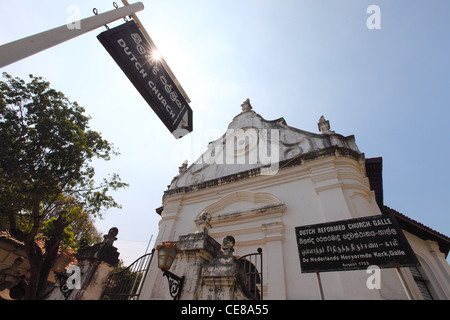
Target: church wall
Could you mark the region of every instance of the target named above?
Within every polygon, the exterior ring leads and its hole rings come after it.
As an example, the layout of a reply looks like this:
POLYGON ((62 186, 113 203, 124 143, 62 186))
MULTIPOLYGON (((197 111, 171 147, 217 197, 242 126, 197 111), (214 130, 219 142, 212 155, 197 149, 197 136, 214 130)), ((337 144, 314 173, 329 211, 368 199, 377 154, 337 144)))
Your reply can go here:
MULTIPOLYGON (((177 241, 179 237, 196 231, 196 220, 204 210, 212 215, 210 236, 220 243, 225 236, 230 235, 236 239, 234 255, 239 257, 263 249, 264 299, 320 299, 316 274, 302 274, 294 227, 377 215, 381 214, 366 174, 364 156, 358 149, 353 136, 344 137, 330 130, 329 122, 322 117, 318 124, 321 134, 316 134, 289 127, 283 118, 271 121, 266 120, 252 110, 249 99, 242 106, 242 112, 236 116, 230 124, 226 134, 209 144, 207 151, 188 168, 186 163, 180 169, 180 174, 174 178, 164 196, 157 244, 167 241, 177 241), (270 144, 270 167, 273 171, 260 167, 268 163, 256 162, 255 152, 267 151, 270 144)), ((381 289, 368 290, 367 282, 370 275, 364 270, 320 273, 325 299, 407 299, 406 294, 395 269, 381 269, 381 289)), ((408 238, 413 249, 424 263, 423 269, 427 274, 436 296, 445 299, 450 297, 449 266, 435 242, 427 242, 408 233, 408 238)), ((154 263, 144 286, 142 299, 167 299, 167 284, 154 263)), ((401 272, 413 298, 420 299, 421 295, 408 268, 402 268, 401 272)))
MULTIPOLYGON (((294 227, 381 214, 376 203, 374 194, 370 191, 363 167, 358 161, 345 157, 332 156, 306 162, 301 165, 280 170, 275 176, 257 176, 192 192, 175 194, 165 197, 159 235, 155 243, 171 240, 176 241, 182 235, 195 232, 196 228, 195 221, 203 211, 209 211, 212 216, 210 235, 218 242, 228 234, 236 238, 235 255, 240 256, 257 251, 259 247, 263 249, 264 259, 264 299, 320 299, 316 274, 302 274, 301 271, 294 227)), ((364 270, 320 273, 325 299, 406 299, 407 297, 395 269, 381 269, 381 290, 369 290, 366 284, 369 274, 364 270)), ((407 237, 413 249, 424 264, 423 269, 432 288, 435 298, 446 299, 450 296, 448 264, 434 242, 422 240, 406 232, 407 237)), ((154 263, 143 291, 142 298, 157 298, 166 299, 167 283, 154 263)), ((407 268, 401 268, 402 272, 414 300, 422 298, 411 274, 407 268)))
MULTIPOLYGON (((238 181, 189 193, 172 195, 165 198, 157 243, 169 240, 176 241, 180 235, 195 232, 195 220, 202 211, 209 211, 212 216, 210 235, 220 242, 223 237, 229 234, 236 238, 235 256, 256 252, 257 247, 262 247, 265 259, 264 278, 266 299, 317 299, 319 296, 315 274, 301 274, 298 252, 295 236, 295 227, 305 225, 372 215, 380 213, 373 204, 374 198, 370 191, 359 162, 350 158, 332 156, 310 161, 302 165, 282 170, 272 176, 259 176, 238 181)), ((364 295, 371 299, 380 298, 377 292, 368 292, 365 282, 367 278, 365 271, 352 271, 345 275, 341 272, 335 272, 322 275, 323 288, 329 298, 360 298, 364 295)))

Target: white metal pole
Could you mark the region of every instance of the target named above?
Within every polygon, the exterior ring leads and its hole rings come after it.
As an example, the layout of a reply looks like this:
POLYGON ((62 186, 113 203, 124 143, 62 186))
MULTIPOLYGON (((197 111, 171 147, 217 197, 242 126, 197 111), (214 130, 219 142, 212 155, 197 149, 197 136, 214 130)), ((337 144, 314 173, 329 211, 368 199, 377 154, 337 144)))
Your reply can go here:
POLYGON ((148 250, 149 247, 153 237, 153 234, 152 234, 149 241, 146 249, 144 254, 147 254, 148 250))
POLYGON ((316 271, 316 274, 318 286, 321 300, 325 300, 324 297, 323 289, 322 286, 321 279, 319 271, 316 271))
POLYGON ((395 267, 396 271, 402 286, 403 287, 408 299, 409 300, 413 300, 412 296, 407 285, 403 275, 399 267, 395 267))
POLYGON ((50 30, 46 31, 21 39, 0 46, 0 68, 23 59, 74 38, 103 26, 107 24, 133 14, 144 9, 142 2, 137 3, 122 7, 75 22, 79 28, 69 28, 67 24, 50 30))

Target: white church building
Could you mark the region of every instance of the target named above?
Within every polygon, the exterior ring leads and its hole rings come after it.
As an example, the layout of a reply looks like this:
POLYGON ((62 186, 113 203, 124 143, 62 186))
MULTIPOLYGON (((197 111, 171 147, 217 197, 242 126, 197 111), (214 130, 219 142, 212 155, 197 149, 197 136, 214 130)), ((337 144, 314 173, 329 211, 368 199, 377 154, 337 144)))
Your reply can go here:
MULTIPOLYGON (((354 136, 345 137, 330 130, 329 122, 322 117, 319 122, 319 133, 306 132, 289 126, 283 118, 271 121, 266 120, 255 112, 247 99, 242 106, 242 112, 235 117, 222 137, 210 143, 206 151, 191 166, 183 165, 163 196, 163 205, 158 211, 161 217, 156 245, 168 241, 179 241, 180 237, 195 233, 202 213, 207 212, 210 216, 208 235, 221 244, 223 238, 230 235, 235 239, 233 256, 239 257, 256 252, 260 247, 263 253, 260 289, 263 299, 321 299, 316 273, 302 273, 295 231, 296 227, 357 218, 390 214, 394 215, 421 266, 399 268, 400 274, 393 268, 381 268, 378 288, 369 288, 367 270, 324 272, 320 274, 321 288, 325 299, 446 299, 450 299, 450 268, 446 260, 450 247, 450 238, 431 229, 384 205, 383 196, 381 158, 366 159, 356 145, 354 136)), ((170 299, 167 281, 153 259, 141 290, 140 299, 170 299)), ((190 277, 189 267, 182 268, 175 263, 171 270, 179 276, 190 277)), ((191 290, 186 285, 183 290, 191 290)))

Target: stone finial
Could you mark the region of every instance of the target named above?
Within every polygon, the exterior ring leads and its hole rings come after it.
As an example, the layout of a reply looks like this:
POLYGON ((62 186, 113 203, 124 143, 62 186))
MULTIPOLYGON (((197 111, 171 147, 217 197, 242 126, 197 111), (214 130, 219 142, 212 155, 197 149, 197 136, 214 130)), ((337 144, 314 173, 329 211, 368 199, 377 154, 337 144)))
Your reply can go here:
POLYGON ((186 171, 188 167, 188 162, 186 159, 181 166, 179 168, 179 174, 180 174, 186 171))
POLYGON ((80 266, 86 263, 90 263, 95 260, 105 262, 114 268, 118 264, 119 260, 118 258, 120 254, 117 250, 117 248, 113 246, 113 242, 117 240, 118 228, 114 227, 109 230, 108 234, 103 236, 104 240, 100 243, 95 244, 91 246, 86 247, 78 251, 77 256, 76 256, 80 266))
POLYGON ((227 236, 223 238, 222 246, 222 250, 225 256, 226 255, 232 255, 234 251, 235 242, 235 238, 233 236, 229 235, 227 235, 227 236))
POLYGON ((107 235, 104 235, 104 239, 103 244, 104 246, 108 246, 112 247, 113 243, 117 240, 118 228, 114 227, 110 229, 107 235))
POLYGON ((210 213, 205 211, 200 214, 199 219, 195 221, 196 225, 197 225, 197 229, 195 233, 201 233, 208 234, 209 228, 210 230, 212 226, 211 226, 210 222, 212 218, 210 213))
POLYGON ((241 106, 242 108, 242 112, 247 112, 252 110, 253 109, 250 103, 250 99, 248 97, 243 103, 241 106))
POLYGON ((330 130, 330 125, 329 121, 325 119, 323 115, 322 115, 318 123, 318 127, 320 132, 323 134, 331 134, 335 132, 330 130))

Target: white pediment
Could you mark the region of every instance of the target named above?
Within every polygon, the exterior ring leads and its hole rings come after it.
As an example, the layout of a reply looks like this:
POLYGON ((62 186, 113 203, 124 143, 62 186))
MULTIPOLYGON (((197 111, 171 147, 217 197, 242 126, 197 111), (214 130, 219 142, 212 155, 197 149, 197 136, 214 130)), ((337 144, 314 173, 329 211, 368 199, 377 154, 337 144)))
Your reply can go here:
POLYGON ((250 108, 244 108, 243 104, 243 111, 233 119, 225 133, 218 139, 210 143, 206 151, 190 166, 174 178, 169 189, 173 189, 195 185, 207 181, 235 174, 257 168, 267 168, 269 173, 276 172, 277 166, 280 162, 333 146, 350 149, 359 153, 353 136, 345 137, 328 130, 322 130, 322 134, 317 134, 301 130, 288 126, 283 118, 271 121, 266 120, 250 108))

